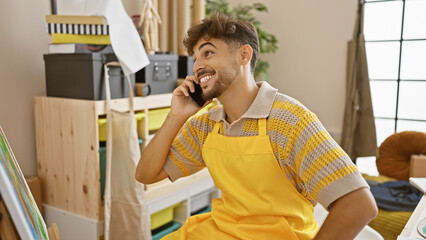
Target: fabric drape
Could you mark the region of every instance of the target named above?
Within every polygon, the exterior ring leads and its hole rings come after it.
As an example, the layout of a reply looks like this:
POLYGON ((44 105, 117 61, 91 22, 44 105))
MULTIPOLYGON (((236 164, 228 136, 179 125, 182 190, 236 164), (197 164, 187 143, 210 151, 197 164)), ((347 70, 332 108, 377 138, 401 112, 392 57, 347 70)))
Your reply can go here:
POLYGON ((107 154, 106 181, 104 198, 105 206, 105 240, 146 240, 151 239, 150 224, 150 220, 147 209, 143 184, 137 182, 135 178, 135 170, 141 155, 138 140, 134 115, 133 100, 133 94, 130 83, 129 76, 126 75, 127 81, 129 85, 129 112, 122 112, 111 109, 111 100, 110 96, 108 66, 120 66, 118 62, 108 63, 105 67, 105 81, 107 101, 107 154))
POLYGON ((364 36, 362 32, 362 10, 363 6, 361 3, 359 7, 355 29, 352 40, 348 42, 347 78, 346 89, 346 100, 344 116, 344 120, 342 134, 342 147, 348 154, 353 161, 358 157, 373 156, 377 156, 377 145, 375 123, 374 119, 368 72, 367 61, 364 36))

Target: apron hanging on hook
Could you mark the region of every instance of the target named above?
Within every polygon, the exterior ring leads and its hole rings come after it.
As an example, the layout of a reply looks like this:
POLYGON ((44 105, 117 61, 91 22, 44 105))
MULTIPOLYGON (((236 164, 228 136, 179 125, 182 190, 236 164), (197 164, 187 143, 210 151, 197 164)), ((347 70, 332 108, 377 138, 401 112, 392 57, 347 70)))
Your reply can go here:
POLYGON ((104 194, 105 208, 105 240, 130 240, 135 239, 146 240, 151 239, 150 225, 150 221, 145 200, 144 186, 135 180, 135 169, 141 155, 139 145, 134 114, 133 99, 133 93, 128 75, 125 76, 129 86, 129 112, 122 112, 112 109, 111 104, 111 100, 109 78, 109 67, 120 67, 119 62, 112 62, 104 64, 107 108, 107 157, 105 195, 104 194))

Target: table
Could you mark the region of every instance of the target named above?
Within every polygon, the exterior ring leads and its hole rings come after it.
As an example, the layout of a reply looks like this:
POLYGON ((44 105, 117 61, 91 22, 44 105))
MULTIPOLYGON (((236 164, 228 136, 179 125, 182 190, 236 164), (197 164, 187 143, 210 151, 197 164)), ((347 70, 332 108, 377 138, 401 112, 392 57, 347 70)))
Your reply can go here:
POLYGON ((421 219, 425 218, 426 216, 426 195, 424 195, 421 199, 410 218, 404 228, 400 235, 400 236, 405 237, 410 237, 416 239, 416 237, 420 239, 425 239, 418 233, 417 229, 417 225, 421 219))

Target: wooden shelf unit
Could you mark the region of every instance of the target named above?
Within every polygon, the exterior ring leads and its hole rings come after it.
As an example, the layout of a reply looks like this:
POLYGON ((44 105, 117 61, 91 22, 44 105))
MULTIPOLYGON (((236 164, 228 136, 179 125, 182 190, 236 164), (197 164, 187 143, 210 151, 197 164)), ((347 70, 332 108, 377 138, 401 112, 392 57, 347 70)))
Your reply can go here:
MULTIPOLYGON (((43 205, 86 218, 91 221, 99 222, 105 219, 100 187, 100 167, 98 118, 106 115, 106 101, 97 101, 37 96, 34 100, 35 122, 38 174, 41 179, 43 205)), ((173 183, 167 180, 147 188, 146 195, 149 206, 149 213, 151 214, 173 204, 170 198, 186 201, 184 205, 190 204, 189 200, 195 194, 207 191, 211 193, 210 199, 218 196, 214 184, 206 170, 200 173, 177 181, 173 183), (180 194, 185 197, 175 197, 180 194)), ((149 109, 161 108, 170 106, 172 94, 161 94, 144 97, 134 97, 134 111, 145 111, 144 121, 145 129, 142 138, 146 139, 148 135, 148 113, 149 109)), ((121 111, 129 111, 129 99, 112 99, 112 108, 121 111)), ((188 217, 190 207, 186 206, 182 211, 187 213, 180 218, 188 217)), ((57 224, 61 232, 60 219, 57 224)))
MULTIPOLYGON (((98 117, 106 114, 106 101, 96 101, 48 97, 35 97, 34 102, 38 171, 41 180, 43 192, 42 198, 43 203, 95 220, 103 220, 103 209, 100 192, 99 149, 98 117)), ((170 106, 171 94, 160 94, 146 97, 135 97, 134 102, 135 111, 145 111, 145 114, 150 109, 170 106)), ((114 109, 122 111, 129 111, 129 99, 113 99, 111 103, 114 109)), ((147 136, 148 127, 145 131, 143 138, 147 136)), ((146 127, 149 122, 145 116, 146 127)))

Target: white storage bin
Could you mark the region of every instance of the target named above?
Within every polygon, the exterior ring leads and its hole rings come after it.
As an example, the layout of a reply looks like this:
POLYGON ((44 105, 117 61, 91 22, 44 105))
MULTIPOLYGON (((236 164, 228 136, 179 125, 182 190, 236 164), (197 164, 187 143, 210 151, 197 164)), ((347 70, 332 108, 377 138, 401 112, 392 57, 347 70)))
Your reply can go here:
POLYGON ((190 212, 192 213, 197 211, 205 207, 210 205, 211 203, 210 195, 211 191, 206 191, 201 193, 200 193, 192 197, 191 196, 190 202, 191 200, 190 207, 190 212))

